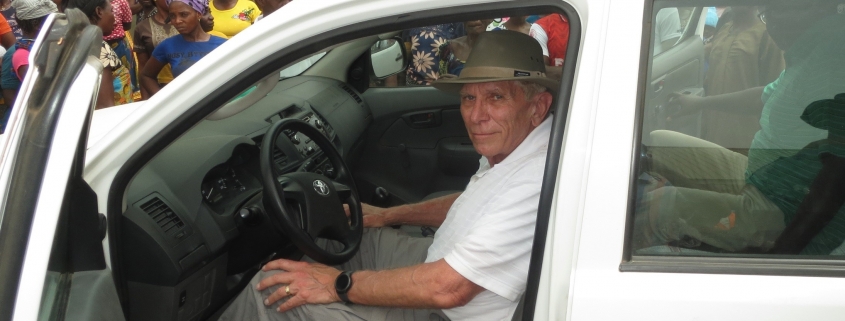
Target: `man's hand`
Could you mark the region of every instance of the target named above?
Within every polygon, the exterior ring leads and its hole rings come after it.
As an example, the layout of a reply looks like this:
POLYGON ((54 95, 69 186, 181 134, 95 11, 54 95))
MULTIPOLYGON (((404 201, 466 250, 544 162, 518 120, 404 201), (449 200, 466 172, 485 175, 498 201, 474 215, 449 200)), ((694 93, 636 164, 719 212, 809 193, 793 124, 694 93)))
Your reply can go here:
MULTIPOLYGON (((388 209, 373 206, 365 203, 361 203, 363 218, 363 227, 368 228, 372 228, 383 227, 388 225, 386 218, 386 210, 388 209)), ((347 216, 351 215, 348 205, 344 204, 343 206, 347 216)))
POLYGON ((703 109, 703 101, 702 97, 677 93, 671 93, 666 106, 666 111, 667 121, 672 121, 673 117, 677 118, 678 117, 692 114, 703 109))
POLYGON ((260 291, 276 285, 282 285, 264 301, 264 305, 272 305, 277 301, 286 297, 290 297, 287 301, 280 305, 277 310, 283 312, 304 304, 326 304, 341 301, 335 290, 334 282, 341 272, 331 267, 317 263, 300 262, 283 259, 279 259, 268 263, 263 267, 263 271, 278 270, 287 271, 264 278, 257 286, 257 290, 260 291), (286 290, 286 286, 289 290, 289 295, 286 290))

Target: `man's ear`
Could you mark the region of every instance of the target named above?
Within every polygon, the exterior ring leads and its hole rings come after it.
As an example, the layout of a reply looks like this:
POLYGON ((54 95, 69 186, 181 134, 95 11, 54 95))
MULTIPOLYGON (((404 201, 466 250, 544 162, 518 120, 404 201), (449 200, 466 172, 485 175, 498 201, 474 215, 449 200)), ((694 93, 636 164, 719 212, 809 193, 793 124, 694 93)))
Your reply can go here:
POLYGON ((550 92, 546 91, 541 93, 536 94, 534 99, 532 103, 534 104, 534 113, 531 119, 533 127, 539 126, 545 119, 550 109, 553 100, 553 96, 550 92))

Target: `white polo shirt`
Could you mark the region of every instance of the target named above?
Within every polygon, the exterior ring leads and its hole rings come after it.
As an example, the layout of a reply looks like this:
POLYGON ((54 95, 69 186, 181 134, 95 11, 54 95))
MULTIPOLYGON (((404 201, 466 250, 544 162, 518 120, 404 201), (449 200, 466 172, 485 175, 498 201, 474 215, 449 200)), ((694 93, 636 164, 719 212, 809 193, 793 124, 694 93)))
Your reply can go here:
POLYGON ((535 128, 517 148, 501 162, 491 168, 486 158, 481 157, 479 170, 471 179, 465 190, 452 206, 428 250, 426 262, 433 262, 443 258, 455 270, 469 280, 485 289, 465 306, 442 311, 452 320, 510 320, 517 306, 519 297, 525 290, 542 180, 552 121, 550 116, 539 127, 535 128))

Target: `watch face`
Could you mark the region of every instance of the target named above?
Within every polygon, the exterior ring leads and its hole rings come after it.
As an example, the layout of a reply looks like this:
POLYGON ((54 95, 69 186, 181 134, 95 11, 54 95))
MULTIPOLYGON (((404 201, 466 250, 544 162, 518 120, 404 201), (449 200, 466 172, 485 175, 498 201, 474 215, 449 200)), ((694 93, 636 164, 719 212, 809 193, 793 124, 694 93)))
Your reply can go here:
POLYGON ((347 291, 350 286, 351 280, 351 276, 347 273, 342 273, 337 277, 335 287, 336 287, 336 291, 343 291, 343 292, 347 291))

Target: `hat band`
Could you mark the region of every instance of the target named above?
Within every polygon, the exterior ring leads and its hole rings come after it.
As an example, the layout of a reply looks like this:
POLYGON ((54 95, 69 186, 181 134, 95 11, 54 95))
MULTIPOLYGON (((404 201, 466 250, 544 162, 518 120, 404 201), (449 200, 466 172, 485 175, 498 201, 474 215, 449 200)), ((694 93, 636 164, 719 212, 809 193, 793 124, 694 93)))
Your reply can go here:
POLYGON ((465 67, 461 72, 459 78, 508 78, 531 77, 545 77, 545 73, 538 71, 530 71, 501 67, 465 67))

